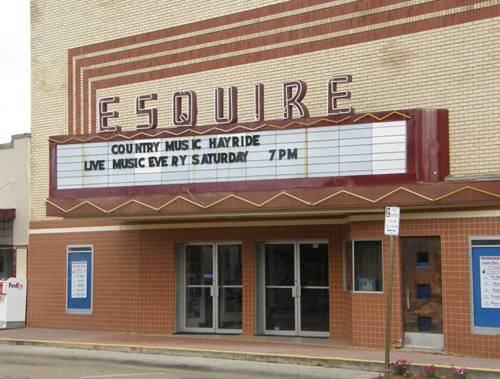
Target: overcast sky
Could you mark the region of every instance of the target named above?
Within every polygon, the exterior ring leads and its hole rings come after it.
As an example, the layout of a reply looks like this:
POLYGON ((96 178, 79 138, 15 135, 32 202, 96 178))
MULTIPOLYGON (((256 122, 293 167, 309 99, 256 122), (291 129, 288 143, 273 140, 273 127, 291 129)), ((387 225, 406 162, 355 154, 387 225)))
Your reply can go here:
POLYGON ((12 134, 30 132, 30 17, 29 0, 6 1, 2 6, 0 13, 0 110, 1 114, 0 121, 0 143, 9 142, 12 134))

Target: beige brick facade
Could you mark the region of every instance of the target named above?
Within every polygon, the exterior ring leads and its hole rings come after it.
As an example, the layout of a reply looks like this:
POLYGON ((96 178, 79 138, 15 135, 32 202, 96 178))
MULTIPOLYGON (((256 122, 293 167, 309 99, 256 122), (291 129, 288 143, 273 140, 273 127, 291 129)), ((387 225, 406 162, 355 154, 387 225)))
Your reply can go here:
MULTIPOLYGON (((432 317, 437 334, 443 334, 445 351, 500 357, 500 340, 496 330, 473 330, 470 324, 493 327, 491 323, 476 323, 476 299, 468 278, 474 271, 472 239, 481 236, 494 242, 500 232, 500 95, 500 0, 428 0, 152 1, 80 1, 32 0, 32 115, 30 252, 28 256, 28 326, 41 327, 114 330, 169 334, 185 330, 185 308, 186 244, 211 241, 214 245, 240 241, 242 262, 241 333, 248 336, 288 330, 264 327, 266 251, 259 247, 273 241, 289 241, 294 247, 293 269, 301 266, 300 241, 328 243, 328 329, 329 336, 359 346, 382 347, 384 340, 384 321, 388 274, 389 238, 384 236, 383 207, 399 203, 403 212, 399 236, 396 240, 392 341, 405 346, 407 333, 415 330, 414 316, 432 317), (146 120, 136 115, 135 96, 156 93, 159 99, 146 103, 158 109, 158 128, 172 128, 172 93, 188 89, 197 93, 198 123, 186 135, 218 133, 229 134, 251 129, 254 134, 298 126, 283 119, 282 84, 290 79, 307 82, 306 104, 312 118, 303 119, 302 127, 359 125, 377 120, 406 122, 406 149, 404 173, 327 177, 252 181, 252 176, 229 185, 217 175, 218 182, 154 186, 145 181, 134 182, 138 187, 88 187, 82 179, 81 187, 49 191, 49 136, 51 148, 68 147, 71 160, 75 142, 120 141, 137 138, 163 138, 166 130, 130 132, 146 120), (93 245, 92 314, 78 315, 68 313, 68 247, 72 245, 93 245), (384 284, 376 293, 355 290, 355 252, 346 241, 381 240, 380 273, 362 275, 384 284), (214 124, 214 87, 238 88, 238 122, 250 124, 237 128, 227 125, 217 130, 196 127, 214 124), (327 116, 327 82, 332 75, 351 74, 353 83, 339 85, 351 92, 351 99, 340 102, 353 107, 358 116, 327 116), (119 119, 110 119, 110 126, 120 125, 125 132, 84 135, 97 131, 95 104, 102 96, 119 96, 120 102, 110 104, 110 110, 119 112, 119 119), (409 287, 427 284, 433 290, 432 313, 409 314, 409 287), (416 266, 422 248, 434 256, 426 273, 438 281, 410 282, 402 267, 416 266), (254 84, 265 85, 265 120, 278 120, 271 125, 255 124, 254 84), (427 109, 449 110, 449 177, 446 143, 446 111, 434 112, 427 109), (430 244, 407 249, 404 238, 426 240, 430 244), (123 291, 123 281, 128 281, 134 289, 123 291), (46 214, 65 217, 53 221, 46 214)), ((301 303, 296 301, 294 319, 299 320, 292 335, 301 335, 301 303)), ((70 161, 65 176, 80 179, 79 164, 70 161)), ((335 156, 329 143, 320 158, 335 156)), ((85 158, 84 170, 100 169, 85 158)), ((367 149, 358 141, 357 150, 367 149)), ((213 267, 218 267, 216 252, 213 267)))
MULTIPOLYGON (((265 119, 281 119, 281 83, 285 80, 302 79, 309 85, 305 101, 313 117, 326 114, 326 80, 333 74, 351 74, 354 82, 347 87, 352 93, 350 104, 359 112, 417 108, 447 108, 450 112, 450 172, 452 178, 500 175, 500 98, 497 91, 500 86, 500 18, 496 17, 454 26, 282 58, 131 85, 99 90, 96 96, 115 95, 121 96, 121 104, 115 108, 121 113, 119 123, 125 130, 133 128, 139 120, 134 114, 134 97, 139 94, 158 92, 159 127, 169 127, 171 123, 171 95, 175 90, 188 89, 196 91, 198 96, 198 125, 213 124, 213 87, 237 86, 239 93, 239 121, 253 121, 253 84, 264 83, 266 92, 265 119)), ((44 1, 34 0, 32 4, 32 98, 31 220, 45 220, 45 200, 48 196, 48 136, 67 133, 68 113, 68 49, 229 14, 279 2, 275 1, 208 1, 189 2, 173 1, 159 3, 155 1, 127 2, 99 1, 44 1)))

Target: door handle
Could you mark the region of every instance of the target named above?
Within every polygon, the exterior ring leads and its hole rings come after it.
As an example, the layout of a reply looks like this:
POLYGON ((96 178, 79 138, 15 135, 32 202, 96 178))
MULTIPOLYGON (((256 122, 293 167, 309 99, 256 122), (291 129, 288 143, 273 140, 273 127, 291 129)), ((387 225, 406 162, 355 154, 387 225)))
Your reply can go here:
POLYGON ((407 310, 410 310, 410 291, 408 288, 406 291, 406 300, 407 310))
POLYGON ((215 286, 215 285, 210 287, 210 295, 213 297, 218 297, 219 295, 219 286, 215 286))
POLYGON ((293 298, 300 297, 301 295, 301 288, 296 286, 295 286, 291 288, 292 290, 292 296, 293 298))

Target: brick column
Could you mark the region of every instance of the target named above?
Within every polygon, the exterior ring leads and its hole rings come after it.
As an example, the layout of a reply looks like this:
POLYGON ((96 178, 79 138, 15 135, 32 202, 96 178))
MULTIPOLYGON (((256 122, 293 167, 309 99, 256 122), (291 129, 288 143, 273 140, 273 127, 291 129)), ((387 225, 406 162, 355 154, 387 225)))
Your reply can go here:
POLYGON ((175 332, 176 322, 176 300, 175 296, 176 286, 175 253, 175 248, 174 244, 170 243, 163 247, 164 255, 163 260, 165 264, 165 282, 167 299, 166 300, 167 309, 166 314, 166 334, 172 334, 175 332))
POLYGON ((255 334, 255 258, 255 241, 243 241, 242 248, 242 325, 242 335, 251 336, 255 334))

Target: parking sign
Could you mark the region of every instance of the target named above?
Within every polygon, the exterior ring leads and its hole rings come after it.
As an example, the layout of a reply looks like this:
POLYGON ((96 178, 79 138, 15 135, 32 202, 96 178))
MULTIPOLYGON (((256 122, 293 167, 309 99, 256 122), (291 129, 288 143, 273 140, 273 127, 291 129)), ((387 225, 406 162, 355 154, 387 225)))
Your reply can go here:
POLYGON ((384 235, 390 235, 395 236, 399 235, 400 212, 400 208, 396 206, 391 207, 385 207, 385 220, 384 235))

